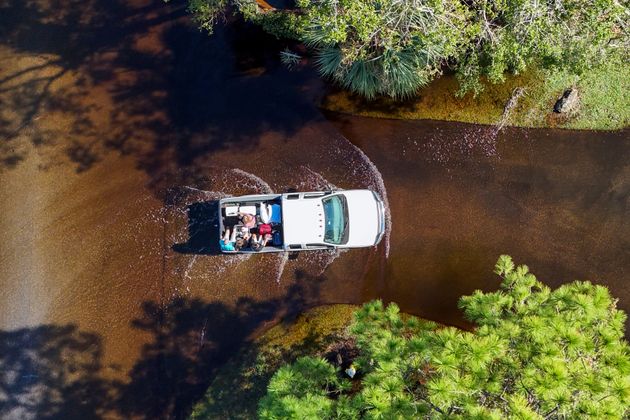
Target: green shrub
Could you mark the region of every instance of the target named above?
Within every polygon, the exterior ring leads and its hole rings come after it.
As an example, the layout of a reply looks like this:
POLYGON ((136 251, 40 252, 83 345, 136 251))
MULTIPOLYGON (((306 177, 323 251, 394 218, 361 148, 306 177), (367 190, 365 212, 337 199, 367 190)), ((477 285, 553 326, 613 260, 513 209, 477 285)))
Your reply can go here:
POLYGON ((352 386, 324 359, 305 358, 276 372, 269 385, 267 394, 260 402, 259 413, 262 418, 298 417, 303 418, 410 418, 428 416, 432 418, 624 418, 630 414, 630 348, 623 338, 626 315, 617 308, 607 289, 587 282, 574 282, 553 290, 537 280, 525 265, 515 266, 510 256, 501 256, 494 270, 502 279, 500 290, 490 293, 477 291, 460 299, 460 306, 468 320, 477 325, 472 333, 449 327, 437 329, 435 324, 422 322, 412 317, 402 317, 395 303, 385 307, 380 301, 370 302, 357 312, 351 330, 361 354, 354 362, 359 373, 352 386))

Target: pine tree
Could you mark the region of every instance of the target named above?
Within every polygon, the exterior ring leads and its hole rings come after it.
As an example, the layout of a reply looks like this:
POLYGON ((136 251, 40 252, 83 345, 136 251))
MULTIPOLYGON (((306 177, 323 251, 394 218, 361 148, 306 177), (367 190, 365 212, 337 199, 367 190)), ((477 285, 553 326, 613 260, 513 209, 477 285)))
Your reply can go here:
POLYGON ((500 290, 490 293, 478 291, 461 298, 459 304, 467 319, 476 324, 474 331, 469 332, 450 327, 437 328, 436 324, 401 315, 396 304, 385 305, 380 301, 369 302, 356 312, 350 331, 362 353, 355 363, 360 373, 360 386, 351 388, 335 369, 323 359, 299 359, 294 365, 280 369, 270 383, 267 396, 260 403, 260 413, 262 418, 298 417, 305 418, 312 414, 324 418, 497 418, 539 419, 544 418, 624 418, 630 414, 630 349, 624 338, 625 314, 617 308, 607 289, 589 282, 576 282, 562 286, 554 291, 537 280, 526 265, 515 266, 510 256, 501 256, 494 270, 502 279, 500 290))

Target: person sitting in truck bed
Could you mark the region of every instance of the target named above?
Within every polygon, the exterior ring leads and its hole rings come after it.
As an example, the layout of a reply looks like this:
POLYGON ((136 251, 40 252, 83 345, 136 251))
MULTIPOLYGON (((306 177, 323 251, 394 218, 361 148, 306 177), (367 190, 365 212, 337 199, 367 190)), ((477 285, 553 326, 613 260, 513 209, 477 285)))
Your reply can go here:
POLYGON ((219 243, 222 251, 236 251, 235 247, 236 239, 237 229, 233 229, 231 233, 229 227, 225 232, 223 236, 220 240, 219 243))
POLYGON ((222 251, 238 251, 247 245, 247 239, 249 239, 249 233, 247 234, 247 238, 240 236, 236 237, 239 230, 235 225, 230 235, 230 228, 226 229, 225 233, 219 242, 222 251))
POLYGON ((248 228, 252 228, 256 226, 256 218, 254 215, 247 213, 239 213, 240 219, 244 226, 248 228))
POLYGON ((272 234, 266 233, 268 234, 260 235, 252 234, 251 240, 250 241, 250 245, 253 251, 261 251, 267 244, 272 238, 272 234))

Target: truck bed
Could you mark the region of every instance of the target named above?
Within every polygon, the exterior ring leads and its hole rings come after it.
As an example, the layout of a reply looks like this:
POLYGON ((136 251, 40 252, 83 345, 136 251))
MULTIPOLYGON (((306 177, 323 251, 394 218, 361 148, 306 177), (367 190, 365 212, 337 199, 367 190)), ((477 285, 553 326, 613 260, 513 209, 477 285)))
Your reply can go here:
MULTIPOLYGON (((219 206, 220 219, 219 230, 221 238, 227 229, 232 230, 240 225, 239 212, 256 215, 257 225, 261 224, 260 215, 260 206, 270 204, 274 209, 270 224, 272 227, 272 236, 275 232, 279 232, 279 237, 283 239, 282 228, 282 194, 271 194, 267 195, 256 195, 221 199, 219 206)), ((255 251, 248 246, 240 249, 239 251, 222 251, 228 253, 250 253, 273 252, 280 252, 285 250, 283 240, 278 243, 270 241, 264 248, 259 251, 255 251)), ((257 233, 257 228, 251 228, 252 233, 257 233)))

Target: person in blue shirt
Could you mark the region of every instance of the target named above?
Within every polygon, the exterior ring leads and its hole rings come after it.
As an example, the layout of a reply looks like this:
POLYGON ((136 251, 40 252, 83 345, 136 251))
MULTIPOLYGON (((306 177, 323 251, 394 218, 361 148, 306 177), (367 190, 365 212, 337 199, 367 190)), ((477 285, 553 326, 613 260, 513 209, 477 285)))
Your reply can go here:
POLYGON ((220 246, 222 251, 240 251, 240 249, 247 245, 248 240, 250 236, 249 230, 241 231, 240 235, 245 235, 245 237, 241 236, 237 238, 237 234, 239 234, 239 229, 235 226, 230 235, 230 228, 226 229, 225 233, 219 241, 220 246))
POLYGON ((224 235, 219 241, 220 245, 222 251, 235 251, 237 229, 233 229, 231 233, 229 228, 227 228, 224 235))

